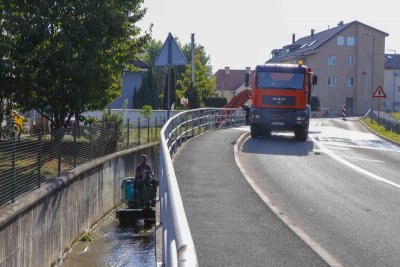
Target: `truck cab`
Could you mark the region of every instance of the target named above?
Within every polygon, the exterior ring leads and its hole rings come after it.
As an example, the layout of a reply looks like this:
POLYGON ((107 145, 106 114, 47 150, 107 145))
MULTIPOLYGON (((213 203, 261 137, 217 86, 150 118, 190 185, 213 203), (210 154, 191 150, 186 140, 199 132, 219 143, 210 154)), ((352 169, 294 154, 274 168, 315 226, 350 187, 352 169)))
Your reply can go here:
POLYGON ((253 82, 254 86, 252 96, 251 123, 250 121, 251 136, 255 138, 262 135, 270 135, 271 131, 293 131, 295 135, 296 139, 305 141, 308 136, 309 121, 311 114, 311 97, 312 85, 316 83, 316 78, 313 78, 312 69, 299 63, 298 65, 292 64, 269 64, 257 66, 255 70, 254 80, 253 82))

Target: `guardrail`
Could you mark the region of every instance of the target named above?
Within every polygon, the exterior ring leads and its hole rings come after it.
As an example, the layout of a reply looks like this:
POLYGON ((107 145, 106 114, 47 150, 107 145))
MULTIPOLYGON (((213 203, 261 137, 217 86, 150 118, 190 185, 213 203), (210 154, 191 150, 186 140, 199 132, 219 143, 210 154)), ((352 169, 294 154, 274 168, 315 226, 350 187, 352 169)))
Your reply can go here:
POLYGON ((211 130, 241 125, 245 124, 245 113, 240 109, 197 109, 180 113, 169 119, 162 129, 160 134, 161 138, 159 159, 159 179, 160 183, 159 187, 160 203, 160 221, 162 225, 162 254, 163 266, 198 266, 197 256, 184 209, 172 161, 171 155, 177 151, 178 147, 191 138, 211 130))

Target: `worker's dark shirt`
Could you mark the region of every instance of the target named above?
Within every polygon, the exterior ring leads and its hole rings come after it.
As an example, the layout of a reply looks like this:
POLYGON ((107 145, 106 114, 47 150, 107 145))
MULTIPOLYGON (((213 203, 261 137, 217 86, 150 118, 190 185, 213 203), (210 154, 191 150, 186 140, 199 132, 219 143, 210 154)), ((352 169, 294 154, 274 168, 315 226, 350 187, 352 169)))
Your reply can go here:
POLYGON ((146 163, 142 163, 138 165, 137 166, 135 171, 138 173, 142 173, 142 171, 147 170, 151 171, 149 172, 152 173, 152 170, 150 165, 146 163))

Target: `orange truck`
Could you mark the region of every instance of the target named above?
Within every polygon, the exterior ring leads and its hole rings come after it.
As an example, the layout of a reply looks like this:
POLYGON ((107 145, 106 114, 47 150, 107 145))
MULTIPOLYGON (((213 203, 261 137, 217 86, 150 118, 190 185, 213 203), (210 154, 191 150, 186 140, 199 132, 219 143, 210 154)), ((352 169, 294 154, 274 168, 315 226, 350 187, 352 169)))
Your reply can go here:
MULTIPOLYGON (((311 96, 313 85, 317 83, 317 78, 313 73, 311 69, 300 62, 297 64, 268 64, 256 66, 253 84, 252 101, 250 129, 252 138, 256 138, 259 136, 269 136, 272 131, 293 131, 296 139, 304 142, 308 136, 309 122, 311 115, 311 96)), ((248 83, 248 76, 246 76, 246 83, 248 83)))

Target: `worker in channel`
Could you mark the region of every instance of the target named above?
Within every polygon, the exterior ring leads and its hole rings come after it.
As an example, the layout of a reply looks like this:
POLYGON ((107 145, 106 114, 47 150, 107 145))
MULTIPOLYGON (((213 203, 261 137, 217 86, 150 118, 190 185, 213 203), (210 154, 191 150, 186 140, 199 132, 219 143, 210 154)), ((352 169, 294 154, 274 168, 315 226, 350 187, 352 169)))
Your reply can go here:
POLYGON ((136 166, 135 173, 135 178, 138 179, 142 179, 143 177, 143 171, 147 171, 146 170, 150 172, 150 176, 152 177, 154 175, 151 167, 148 163, 148 159, 147 155, 142 155, 141 158, 141 163, 136 166))
POLYGON ((158 181, 154 178, 154 174, 151 167, 148 163, 148 159, 147 155, 142 155, 141 158, 141 163, 136 166, 135 173, 135 197, 139 199, 141 199, 140 198, 149 200, 149 187, 150 185, 154 186, 158 186, 158 181), (150 179, 151 180, 144 180, 144 171, 148 171, 149 176, 145 178, 150 179))
POLYGON ((250 125, 250 107, 248 105, 244 104, 242 104, 242 108, 245 112, 246 113, 245 115, 246 121, 246 125, 250 125))

